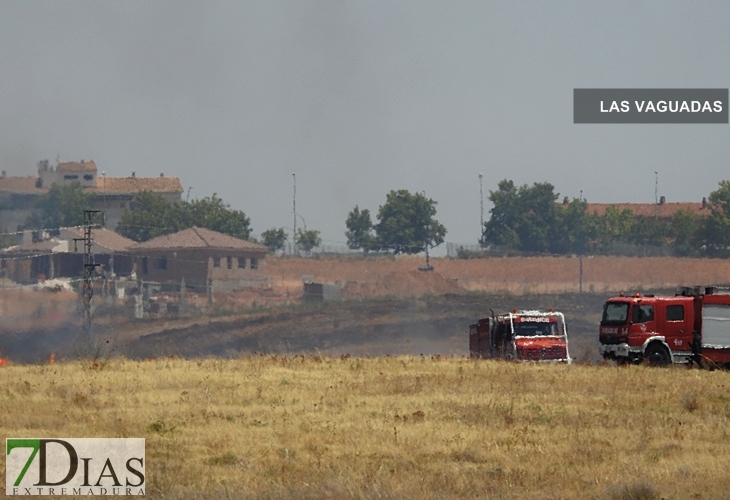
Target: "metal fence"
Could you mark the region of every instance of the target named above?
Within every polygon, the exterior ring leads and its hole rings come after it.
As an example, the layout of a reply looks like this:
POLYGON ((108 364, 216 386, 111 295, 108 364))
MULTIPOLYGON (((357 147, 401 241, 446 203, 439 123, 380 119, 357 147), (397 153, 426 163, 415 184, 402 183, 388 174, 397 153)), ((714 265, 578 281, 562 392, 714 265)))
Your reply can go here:
POLYGON ((351 249, 345 244, 332 244, 326 243, 313 248, 308 252, 298 248, 292 242, 287 242, 282 250, 276 254, 291 256, 300 256, 304 257, 316 255, 329 254, 351 254, 355 255, 359 254, 363 254, 363 250, 355 250, 351 249))
MULTIPOLYGON (((585 255, 601 255, 635 257, 661 257, 670 256, 683 257, 693 254, 689 249, 666 246, 639 245, 620 242, 612 242, 610 247, 598 252, 585 252, 585 255)), ((549 255, 563 256, 572 254, 541 254, 525 252, 495 245, 482 246, 477 244, 467 244, 447 243, 447 257, 452 258, 474 258, 496 256, 526 256, 549 255)))

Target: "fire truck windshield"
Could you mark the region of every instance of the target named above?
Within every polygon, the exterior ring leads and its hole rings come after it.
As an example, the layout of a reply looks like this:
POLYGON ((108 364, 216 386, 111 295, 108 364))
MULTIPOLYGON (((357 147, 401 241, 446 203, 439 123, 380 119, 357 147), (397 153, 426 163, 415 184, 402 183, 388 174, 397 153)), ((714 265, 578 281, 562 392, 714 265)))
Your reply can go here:
POLYGON ((559 331, 557 323, 553 322, 531 322, 514 322, 514 328, 515 336, 523 336, 527 337, 536 336, 560 336, 561 334, 559 331))
POLYGON ((624 302, 607 302, 604 306, 601 324, 604 325, 621 325, 626 324, 628 318, 629 304, 624 302))

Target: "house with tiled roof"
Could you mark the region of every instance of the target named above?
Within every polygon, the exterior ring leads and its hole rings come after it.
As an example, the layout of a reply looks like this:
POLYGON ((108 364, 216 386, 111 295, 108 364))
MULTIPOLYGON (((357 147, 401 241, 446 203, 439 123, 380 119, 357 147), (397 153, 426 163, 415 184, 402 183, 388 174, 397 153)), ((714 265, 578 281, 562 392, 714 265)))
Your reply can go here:
MULTIPOLYGON (((84 238, 84 231, 79 228, 61 228, 57 236, 37 241, 28 240, 0 250, 0 277, 8 278, 19 283, 27 284, 36 283, 39 279, 70 278, 84 275, 84 263, 83 259, 84 245, 78 240, 84 238)), ((93 244, 91 249, 95 263, 106 276, 129 276, 133 271, 133 258, 127 250, 135 241, 103 228, 97 228, 92 231, 93 244)))
POLYGON ((180 179, 176 177, 169 177, 162 174, 158 177, 137 177, 135 171, 128 177, 107 176, 103 171, 100 176, 94 160, 84 160, 58 163, 55 167, 50 165, 47 159, 38 163, 38 176, 8 176, 4 170, 0 176, 0 231, 15 231, 23 227, 28 216, 33 213, 39 196, 47 193, 53 184, 63 186, 78 182, 86 192, 92 195, 92 208, 105 211, 106 227, 112 229, 116 227, 125 209, 130 209, 137 194, 143 191, 151 191, 159 194, 168 201, 180 201, 183 190, 180 179))
POLYGON ((171 234, 164 235, 130 246, 128 250, 135 256, 135 266, 138 279, 147 282, 159 283, 163 288, 176 289, 184 282, 186 287, 199 291, 206 291, 211 285, 214 291, 227 291, 264 285, 266 280, 265 258, 268 248, 264 246, 204 228, 194 227, 171 234))

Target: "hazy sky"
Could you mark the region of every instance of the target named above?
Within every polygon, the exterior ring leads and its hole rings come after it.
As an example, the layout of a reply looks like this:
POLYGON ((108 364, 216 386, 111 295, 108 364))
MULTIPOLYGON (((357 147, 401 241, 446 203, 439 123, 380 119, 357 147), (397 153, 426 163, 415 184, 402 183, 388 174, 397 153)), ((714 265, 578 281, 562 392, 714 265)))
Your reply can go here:
POLYGON ((271 1, 191 2, 29 1, 0 3, 0 165, 10 175, 33 175, 39 159, 94 160, 109 176, 177 175, 195 198, 215 193, 251 217, 255 235, 270 227, 292 227, 292 171, 297 173, 297 208, 309 228, 319 229, 326 243, 345 242, 345 217, 356 204, 375 213, 390 189, 422 191, 439 202, 437 218, 448 228, 447 241, 475 244, 479 236, 479 172, 483 173, 485 197, 505 177, 519 184, 549 180, 562 196, 578 197, 580 189, 590 202, 654 202, 654 171, 659 171, 659 193, 671 201, 699 201, 730 175, 728 125, 573 125, 572 88, 595 87, 730 87, 730 2, 521 2, 271 1))

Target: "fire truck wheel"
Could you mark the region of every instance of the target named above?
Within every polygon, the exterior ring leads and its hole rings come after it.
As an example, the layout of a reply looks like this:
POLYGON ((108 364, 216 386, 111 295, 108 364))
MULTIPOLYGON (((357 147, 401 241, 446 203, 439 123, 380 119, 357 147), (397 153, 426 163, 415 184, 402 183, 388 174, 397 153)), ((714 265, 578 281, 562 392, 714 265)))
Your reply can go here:
POLYGON ((671 362, 671 356, 667 349, 659 343, 654 343, 649 345, 646 349, 645 353, 645 357, 651 365, 658 366, 668 366, 671 362))

